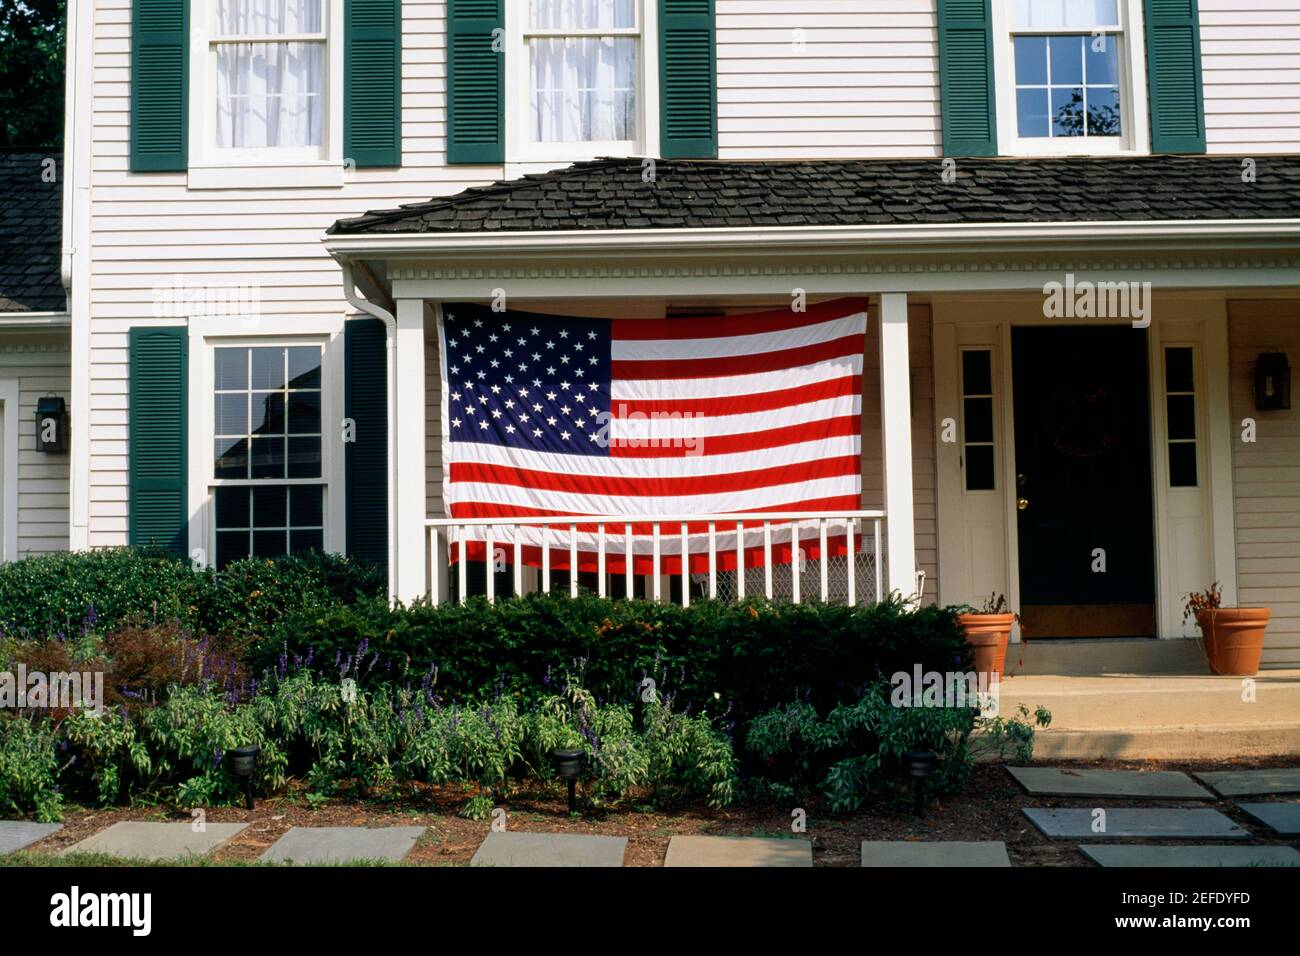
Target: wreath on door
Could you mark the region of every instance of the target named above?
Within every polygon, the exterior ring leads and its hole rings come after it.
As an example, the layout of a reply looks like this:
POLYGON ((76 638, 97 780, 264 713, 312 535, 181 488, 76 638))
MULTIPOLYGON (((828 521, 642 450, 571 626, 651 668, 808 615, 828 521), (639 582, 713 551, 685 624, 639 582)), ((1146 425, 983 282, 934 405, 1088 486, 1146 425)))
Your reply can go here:
POLYGON ((1048 416, 1049 431, 1054 449, 1062 455, 1072 458, 1090 458, 1108 454, 1119 442, 1121 427, 1121 412, 1115 399, 1104 385, 1091 384, 1058 392, 1049 407, 1048 416))

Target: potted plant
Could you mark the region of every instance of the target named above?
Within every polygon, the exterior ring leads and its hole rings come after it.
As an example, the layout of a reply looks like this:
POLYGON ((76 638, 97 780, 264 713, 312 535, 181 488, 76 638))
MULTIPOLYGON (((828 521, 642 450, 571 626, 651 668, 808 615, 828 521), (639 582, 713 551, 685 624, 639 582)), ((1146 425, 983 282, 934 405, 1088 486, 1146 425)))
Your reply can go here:
POLYGON ((1012 626, 1017 619, 1016 613, 1010 611, 1005 595, 992 593, 979 609, 971 609, 958 615, 957 620, 974 652, 976 671, 980 673, 989 672, 991 683, 993 679, 1001 680, 1012 626))
POLYGON ((1194 617, 1202 633, 1204 649, 1211 672, 1219 675, 1248 676, 1257 672, 1262 650, 1266 627, 1272 612, 1267 608, 1223 608, 1220 586, 1216 580, 1203 592, 1192 592, 1188 597, 1184 611, 1184 622, 1194 617))

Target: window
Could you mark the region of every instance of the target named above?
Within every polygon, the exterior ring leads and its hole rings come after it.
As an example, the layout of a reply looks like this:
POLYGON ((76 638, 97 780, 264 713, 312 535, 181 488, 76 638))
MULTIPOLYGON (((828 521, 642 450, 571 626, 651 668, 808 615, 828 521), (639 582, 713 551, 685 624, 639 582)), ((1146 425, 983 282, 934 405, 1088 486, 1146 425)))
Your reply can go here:
POLYGON ((322 465, 322 350, 320 346, 282 346, 220 347, 214 349, 214 448, 213 469, 217 567, 247 556, 272 557, 299 550, 324 548, 324 475, 322 465))
POLYGON ((963 408, 962 439, 965 491, 983 491, 995 489, 994 403, 991 362, 991 351, 986 349, 971 349, 961 351, 963 408))
POLYGON ((1145 140, 1145 117, 1135 108, 1146 94, 1136 64, 1136 22, 1141 4, 1130 0, 1015 0, 999 13, 1002 35, 999 92, 1000 126, 1012 153, 1088 153, 1124 151, 1145 140))
POLYGON ((507 58, 508 81, 514 90, 514 112, 507 114, 507 133, 515 160, 577 159, 612 154, 635 154, 644 138, 642 85, 645 72, 643 0, 520 0, 507 11, 507 29, 517 30, 513 59, 507 58))
POLYGON ((1171 487, 1196 487, 1198 483, 1196 444, 1196 411, 1194 365, 1194 350, 1189 346, 1165 347, 1165 394, 1167 421, 1169 482, 1171 487))

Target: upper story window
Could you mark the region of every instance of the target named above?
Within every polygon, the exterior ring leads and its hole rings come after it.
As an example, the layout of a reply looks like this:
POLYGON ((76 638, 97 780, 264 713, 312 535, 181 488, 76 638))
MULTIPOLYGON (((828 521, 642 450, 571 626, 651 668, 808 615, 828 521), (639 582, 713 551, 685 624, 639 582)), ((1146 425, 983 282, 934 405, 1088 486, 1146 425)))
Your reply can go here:
POLYGON ((326 93, 326 24, 324 18, 324 0, 216 0, 215 27, 210 43, 215 67, 215 146, 219 149, 283 149, 319 151, 324 137, 326 93))
POLYGON ((645 138, 644 116, 646 64, 644 39, 647 34, 643 0, 520 0, 507 8, 506 25, 512 39, 506 65, 511 107, 507 114, 508 158, 514 161, 572 160, 640 152, 645 138))
POLYGON ((1141 4, 1133 0, 1014 0, 1010 5, 994 4, 998 42, 994 42, 997 65, 1000 138, 1009 147, 1003 151, 1019 154, 1105 153, 1132 150, 1145 141, 1145 85, 1142 78, 1139 22, 1141 4))

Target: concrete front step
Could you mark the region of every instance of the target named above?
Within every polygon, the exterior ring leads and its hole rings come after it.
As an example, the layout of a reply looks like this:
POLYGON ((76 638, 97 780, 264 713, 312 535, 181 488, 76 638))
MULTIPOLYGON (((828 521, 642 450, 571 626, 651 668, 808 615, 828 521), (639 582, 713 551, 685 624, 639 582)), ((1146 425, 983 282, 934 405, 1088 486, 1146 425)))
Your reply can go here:
POLYGON ((1188 674, 1073 677, 1028 675, 1009 678, 1000 683, 1000 715, 1013 716, 1021 702, 1032 711, 1040 705, 1052 712, 1052 726, 1035 734, 1034 761, 1097 759, 1228 759, 1245 756, 1300 756, 1300 670, 1261 671, 1248 686, 1243 678, 1188 674), (1253 690, 1254 700, 1242 700, 1247 690, 1253 690))
POLYGON ((1198 675, 1208 673, 1200 641, 1193 639, 1100 638, 1096 639, 1041 639, 1008 646, 1006 673, 1012 676, 1085 676, 1175 674, 1198 675))

